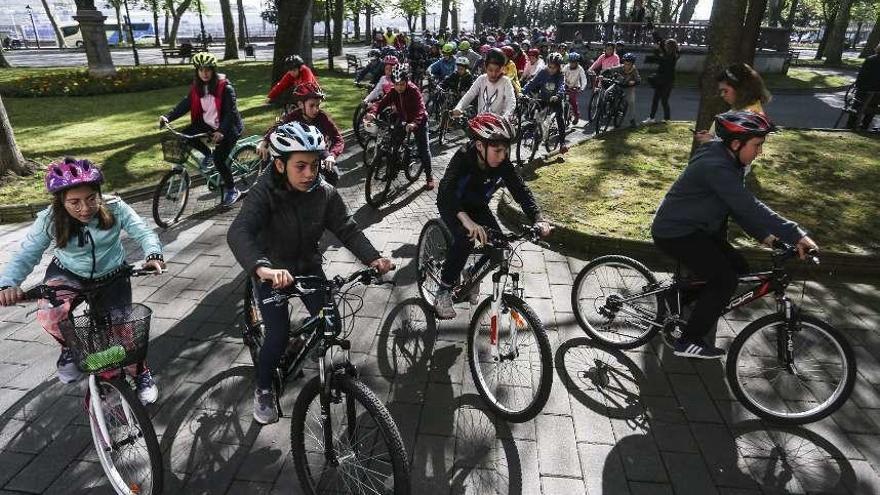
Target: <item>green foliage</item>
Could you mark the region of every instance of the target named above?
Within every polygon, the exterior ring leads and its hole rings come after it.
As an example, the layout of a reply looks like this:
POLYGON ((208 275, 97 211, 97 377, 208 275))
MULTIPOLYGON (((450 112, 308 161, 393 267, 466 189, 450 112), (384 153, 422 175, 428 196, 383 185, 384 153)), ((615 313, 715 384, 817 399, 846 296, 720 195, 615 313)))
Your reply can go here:
POLYGON ((0 93, 8 97, 87 96, 144 91, 183 85, 192 80, 193 70, 188 66, 178 67, 154 66, 123 67, 118 68, 116 74, 110 77, 92 77, 87 70, 81 69, 50 72, 23 72, 20 77, 4 78, 0 81, 0 93))

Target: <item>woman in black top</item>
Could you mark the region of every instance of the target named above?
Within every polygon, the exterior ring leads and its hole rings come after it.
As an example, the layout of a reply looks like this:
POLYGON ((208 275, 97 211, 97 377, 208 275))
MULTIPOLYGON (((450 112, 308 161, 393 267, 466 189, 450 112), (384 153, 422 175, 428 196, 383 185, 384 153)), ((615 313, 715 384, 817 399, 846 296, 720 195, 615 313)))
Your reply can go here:
POLYGON ((662 103, 664 116, 664 120, 669 120, 670 116, 669 97, 674 83, 675 71, 675 66, 678 59, 678 44, 675 39, 670 38, 661 43, 659 47, 655 50, 653 60, 649 60, 658 63, 657 72, 649 77, 649 82, 654 88, 650 117, 643 122, 648 123, 655 122, 655 116, 657 112, 658 102, 662 103))

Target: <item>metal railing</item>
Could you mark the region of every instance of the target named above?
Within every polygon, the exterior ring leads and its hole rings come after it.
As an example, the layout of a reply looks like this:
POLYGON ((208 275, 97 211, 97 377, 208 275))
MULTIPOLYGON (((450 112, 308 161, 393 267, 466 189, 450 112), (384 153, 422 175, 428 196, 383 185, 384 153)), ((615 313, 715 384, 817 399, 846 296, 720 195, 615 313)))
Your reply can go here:
MULTIPOLYGON (((600 22, 571 22, 559 24, 557 38, 566 41, 571 41, 575 39, 575 33, 579 31, 585 42, 599 42, 607 40, 622 41, 627 44, 640 45, 653 45, 653 32, 659 33, 664 39, 673 38, 683 45, 703 47, 708 45, 709 25, 700 23, 681 24, 669 23, 643 23, 621 22, 604 23, 600 22)), ((789 50, 790 29, 784 28, 761 27, 758 40, 758 49, 785 52, 789 50)))

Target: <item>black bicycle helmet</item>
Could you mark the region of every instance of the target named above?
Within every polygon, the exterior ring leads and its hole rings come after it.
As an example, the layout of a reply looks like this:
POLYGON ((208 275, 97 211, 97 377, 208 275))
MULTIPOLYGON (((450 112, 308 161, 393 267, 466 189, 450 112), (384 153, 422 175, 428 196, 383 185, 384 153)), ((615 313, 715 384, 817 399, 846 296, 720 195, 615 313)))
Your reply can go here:
POLYGON ((301 56, 297 55, 290 55, 284 59, 285 66, 290 70, 291 69, 299 68, 304 65, 304 61, 301 56))
POLYGON ((485 65, 494 64, 504 67, 507 63, 507 57, 504 53, 500 48, 492 48, 486 53, 484 57, 485 61, 485 65))

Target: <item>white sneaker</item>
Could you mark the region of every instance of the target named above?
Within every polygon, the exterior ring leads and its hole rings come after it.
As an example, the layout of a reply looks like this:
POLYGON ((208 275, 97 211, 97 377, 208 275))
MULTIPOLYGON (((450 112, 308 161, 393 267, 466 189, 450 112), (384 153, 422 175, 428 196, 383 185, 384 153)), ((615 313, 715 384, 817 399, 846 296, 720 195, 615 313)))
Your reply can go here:
POLYGON ((279 418, 276 406, 275 393, 271 390, 262 390, 257 388, 254 394, 253 417, 258 423, 264 425, 277 422, 279 418))
POLYGON ((435 301, 434 308, 438 318, 443 319, 451 319, 455 318, 457 314, 453 306, 452 293, 448 290, 442 290, 437 293, 435 301))
POLYGON ((56 363, 57 371, 57 376, 62 383, 68 384, 76 382, 82 377, 82 373, 78 368, 76 364, 76 359, 70 348, 66 347, 62 347, 60 355, 56 363))
POLYGON ((149 370, 146 370, 135 377, 136 386, 138 398, 143 405, 153 404, 158 398, 158 388, 149 370))
POLYGON ((642 121, 643 124, 649 124, 656 123, 657 121, 655 118, 651 117, 648 118, 642 121))

